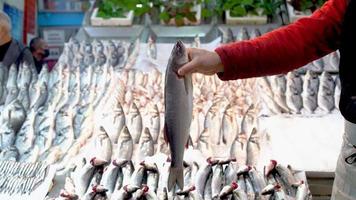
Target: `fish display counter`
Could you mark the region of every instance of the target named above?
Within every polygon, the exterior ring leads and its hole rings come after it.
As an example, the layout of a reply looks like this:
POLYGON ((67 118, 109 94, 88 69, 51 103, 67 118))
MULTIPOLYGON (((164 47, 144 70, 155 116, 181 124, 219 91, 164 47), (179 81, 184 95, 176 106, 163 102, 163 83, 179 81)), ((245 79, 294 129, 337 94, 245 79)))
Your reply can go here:
MULTIPOLYGON (((1 147, 0 160, 7 160, 17 166, 41 162, 55 171, 48 179, 53 180, 51 187, 46 188, 46 199, 288 199, 310 199, 311 195, 304 171, 333 171, 341 142, 342 120, 335 107, 336 89, 332 93, 325 91, 323 85, 332 83, 328 73, 321 73, 317 93, 302 95, 304 87, 311 91, 317 86, 307 83, 296 86, 294 74, 286 75, 285 86, 276 81, 279 76, 222 82, 215 76, 192 75, 192 118, 183 159, 183 185, 174 185, 170 191, 168 185, 170 164, 173 158, 164 133, 165 101, 164 95, 166 66, 175 46, 180 45, 180 50, 185 51, 185 47, 198 47, 212 50, 222 43, 235 40, 232 31, 227 31, 222 37, 202 45, 197 36, 192 44, 177 44, 157 43, 151 37, 146 44, 136 40, 132 43, 116 40, 77 41, 73 39, 64 45, 64 52, 51 72, 45 66, 38 76, 31 74, 27 65, 22 63, 18 69, 14 65, 0 77, 0 82, 5 90, 1 95, 1 147), (308 102, 308 107, 299 106, 288 100, 290 93, 297 94, 301 103, 308 102), (324 101, 313 103, 313 94, 325 97, 324 101), (328 102, 330 95, 333 99, 332 109, 328 102), (296 93, 288 91, 292 89, 302 89, 296 93)), ((242 28, 236 39, 243 40, 262 34, 256 29, 250 32, 242 28)), ((305 80, 316 79, 311 72, 292 72, 301 75, 305 80)), ((0 162, 0 176, 2 171, 0 162)))

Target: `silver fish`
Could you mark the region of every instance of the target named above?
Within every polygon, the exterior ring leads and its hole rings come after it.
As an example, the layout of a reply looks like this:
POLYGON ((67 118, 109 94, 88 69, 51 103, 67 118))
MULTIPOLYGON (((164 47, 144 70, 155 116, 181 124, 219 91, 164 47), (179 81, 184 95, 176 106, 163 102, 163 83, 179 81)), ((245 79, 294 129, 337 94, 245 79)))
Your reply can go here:
POLYGON ((110 162, 111 157, 112 153, 112 144, 109 137, 103 127, 100 127, 94 140, 95 158, 108 162, 110 162))
POLYGON ((12 128, 10 124, 5 122, 5 123, 2 124, 0 133, 1 141, 0 145, 1 147, 0 149, 3 150, 7 149, 15 143, 16 135, 15 131, 12 128))
POLYGON ((203 192, 204 196, 203 196, 204 198, 202 199, 207 200, 211 200, 213 199, 212 194, 212 178, 213 174, 212 172, 208 174, 206 183, 204 189, 204 194, 203 192))
POLYGON ((151 191, 155 193, 157 192, 159 177, 159 173, 155 172, 148 171, 147 174, 147 185, 151 191))
POLYGON ((276 169, 278 179, 282 180, 279 183, 283 186, 283 190, 287 193, 286 194, 294 196, 295 195, 295 191, 294 190, 291 186, 292 184, 296 182, 296 180, 295 178, 289 169, 279 164, 275 167, 275 171, 276 169))
MULTIPOLYGON (((123 180, 122 184, 123 186, 127 186, 127 185, 131 184, 132 175, 135 169, 134 170, 134 166, 132 162, 130 160, 127 164, 122 167, 123 176, 123 180)), ((135 185, 134 187, 136 187, 135 185)))
POLYGON ((219 164, 217 164, 213 172, 212 179, 212 183, 211 187, 212 191, 212 196, 213 198, 217 198, 219 195, 221 191, 221 190, 225 183, 223 170, 223 166, 219 164))
POLYGON ((232 28, 228 28, 226 31, 221 29, 220 30, 222 33, 222 43, 226 44, 227 43, 233 42, 235 41, 233 33, 234 32, 230 29, 232 28))
POLYGON ((157 106, 156 104, 151 108, 150 113, 150 123, 149 121, 150 127, 149 127, 152 138, 155 144, 157 143, 161 128, 160 119, 160 114, 157 106))
POLYGON ((337 71, 339 69, 339 65, 340 59, 339 51, 336 51, 328 55, 328 59, 329 58, 327 63, 329 63, 330 69, 330 70, 337 71))
POLYGON ((236 41, 238 41, 249 40, 250 38, 249 34, 246 28, 244 27, 242 27, 238 33, 236 37, 236 41))
POLYGON ((286 101, 287 105, 292 112, 292 113, 297 114, 299 114, 301 109, 302 109, 303 105, 303 101, 301 96, 297 91, 293 89, 294 90, 288 90, 287 88, 286 97, 286 101))
POLYGON ((0 160, 3 160, 12 161, 16 162, 19 156, 19 153, 16 147, 12 145, 4 149, 1 147, 2 150, 0 154, 0 160))
POLYGON ((144 166, 140 166, 136 168, 131 177, 131 184, 129 185, 133 186, 137 186, 139 188, 141 185, 143 181, 143 179, 146 173, 144 166))
POLYGON ((117 142, 117 148, 116 152, 115 159, 120 160, 131 160, 133 152, 133 140, 127 126, 124 126, 121 132, 117 142))
POLYGON ((286 88, 286 79, 284 75, 276 75, 272 77, 271 85, 273 92, 273 96, 274 100, 278 106, 282 109, 282 112, 287 113, 289 112, 289 109, 286 103, 286 94, 285 96, 286 88))
POLYGON ((135 144, 137 144, 138 143, 142 132, 143 126, 141 114, 136 104, 134 103, 132 103, 132 105, 130 109, 130 111, 126 118, 128 127, 133 138, 135 144))
POLYGON ((250 34, 250 39, 253 39, 258 37, 262 35, 259 29, 257 28, 256 28, 252 30, 250 34))
POLYGON ((306 200, 310 198, 308 198, 309 196, 309 192, 307 187, 305 183, 303 182, 305 181, 299 181, 301 182, 297 183, 296 188, 297 186, 297 190, 295 198, 297 200, 306 200))
POLYGON ((237 174, 233 163, 231 162, 229 162, 227 166, 226 166, 224 170, 225 182, 226 185, 230 185, 231 184, 237 180, 237 174))
POLYGON ((302 98, 303 96, 303 104, 304 108, 308 110, 312 114, 317 107, 317 97, 319 85, 319 80, 318 75, 313 72, 309 70, 308 70, 304 78, 303 89, 302 98))
POLYGON ((144 130, 142 135, 141 136, 140 141, 138 145, 139 149, 137 157, 138 161, 142 161, 147 157, 153 156, 154 152, 154 143, 152 137, 148 128, 146 127, 144 130))
POLYGON ((334 81, 332 77, 328 72, 324 71, 321 75, 320 78, 320 82, 318 96, 318 106, 324 110, 324 111, 329 112, 333 109, 335 105, 334 100, 335 85, 334 81))
POLYGON ((35 138, 34 128, 34 124, 36 113, 33 111, 31 111, 27 116, 27 118, 25 122, 23 124, 17 135, 15 143, 15 146, 18 148, 19 152, 21 155, 32 148, 35 138))
POLYGON ((244 165, 246 164, 247 156, 247 150, 246 152, 247 146, 247 133, 245 132, 240 132, 236 137, 233 142, 230 148, 230 156, 236 158, 238 165, 244 165))
POLYGON ((75 191, 78 196, 81 197, 85 194, 90 183, 90 181, 94 174, 95 169, 94 167, 95 157, 88 162, 80 169, 77 169, 72 175, 75 187, 75 191))
POLYGON ((232 107, 231 104, 228 104, 225 109, 222 119, 222 129, 221 127, 222 135, 222 139, 221 139, 224 144, 229 143, 227 144, 231 144, 231 140, 232 142, 234 138, 233 137, 234 133, 238 132, 239 127, 237 125, 235 115, 232 107))
POLYGON ((205 187, 207 183, 208 177, 212 172, 212 166, 218 163, 216 162, 218 161, 214 161, 211 159, 207 159, 207 164, 206 162, 205 166, 200 167, 196 175, 195 179, 195 183, 196 191, 202 200, 204 197, 204 195, 205 187))
POLYGON ((286 91, 288 90, 293 91, 297 91, 295 92, 299 94, 302 93, 303 87, 303 82, 301 78, 299 73, 295 71, 292 71, 288 73, 286 79, 287 79, 286 86, 286 91))
POLYGON ((236 182, 232 182, 232 183, 223 187, 219 194, 219 198, 221 199, 225 199, 225 198, 233 193, 233 191, 237 189, 238 188, 238 184, 236 182))
POLYGON ((256 128, 253 128, 252 131, 250 138, 248 139, 247 146, 247 159, 246 164, 249 165, 253 166, 257 165, 257 163, 259 159, 259 155, 261 150, 260 141, 260 135, 256 128))
POLYGON ((183 168, 184 147, 188 141, 189 133, 189 129, 191 124, 193 105, 192 92, 193 88, 191 75, 187 75, 183 78, 178 77, 177 72, 182 65, 188 62, 188 56, 184 44, 180 41, 178 41, 173 48, 167 67, 166 75, 165 94, 165 135, 170 146, 172 161, 168 181, 168 190, 170 191, 177 182, 182 190, 184 185, 183 168))
POLYGON ((2 112, 2 113, 1 117, 3 122, 8 121, 10 126, 12 127, 16 134, 19 131, 26 118, 26 112, 20 101, 16 99, 17 100, 12 101, 9 105, 6 106, 2 112))

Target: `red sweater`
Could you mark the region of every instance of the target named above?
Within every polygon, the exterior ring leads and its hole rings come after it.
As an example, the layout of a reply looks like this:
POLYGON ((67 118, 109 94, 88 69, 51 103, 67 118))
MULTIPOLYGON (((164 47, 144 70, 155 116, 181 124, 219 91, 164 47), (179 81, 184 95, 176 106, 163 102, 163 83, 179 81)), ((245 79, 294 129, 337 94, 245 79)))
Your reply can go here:
POLYGON ((251 40, 233 43, 221 46, 215 50, 220 57, 224 66, 224 72, 218 74, 219 78, 223 80, 229 80, 279 74, 287 72, 305 65, 310 62, 326 55, 339 48, 341 29, 343 19, 347 5, 347 0, 328 0, 319 10, 315 11, 311 17, 303 18, 290 25, 277 29, 258 38, 251 40))

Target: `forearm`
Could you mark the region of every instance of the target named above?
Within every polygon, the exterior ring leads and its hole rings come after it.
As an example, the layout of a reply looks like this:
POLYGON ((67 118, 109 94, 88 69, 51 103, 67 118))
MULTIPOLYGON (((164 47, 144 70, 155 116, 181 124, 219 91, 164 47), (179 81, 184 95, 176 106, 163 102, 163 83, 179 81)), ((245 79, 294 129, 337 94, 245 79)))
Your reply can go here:
POLYGON ((246 41, 225 45, 215 50, 219 55, 224 66, 224 73, 220 73, 219 76, 222 80, 228 80, 242 78, 246 78, 285 73, 302 66, 335 50, 339 47, 339 41, 341 30, 341 25, 346 7, 346 0, 329 0, 322 8, 314 13, 311 17, 302 19, 292 24, 273 31, 253 40, 246 41))

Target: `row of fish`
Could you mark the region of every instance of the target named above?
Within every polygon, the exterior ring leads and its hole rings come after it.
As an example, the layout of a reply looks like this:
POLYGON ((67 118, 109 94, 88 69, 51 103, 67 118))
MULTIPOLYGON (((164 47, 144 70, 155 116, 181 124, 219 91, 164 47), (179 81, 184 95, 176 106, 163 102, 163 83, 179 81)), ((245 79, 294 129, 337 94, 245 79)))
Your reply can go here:
POLYGON ((306 200, 312 198, 306 182, 296 177, 294 172, 289 166, 285 167, 272 159, 264 168, 263 173, 248 165, 237 166, 235 159, 223 159, 217 160, 210 158, 204 160, 202 155, 189 150, 196 157, 188 156, 191 158, 186 157, 184 164, 184 189, 179 189, 178 185, 171 192, 167 188, 170 165, 170 161, 168 157, 162 154, 158 154, 135 165, 131 160, 113 160, 110 162, 103 162, 95 158, 76 167, 74 171, 66 177, 65 183, 57 199, 65 199, 69 200, 74 199, 127 199, 237 199, 241 200, 254 199, 269 199, 284 200, 289 199, 306 200))
POLYGON ((338 108, 339 104, 341 89, 340 80, 338 76, 333 76, 325 71, 319 75, 312 71, 308 70, 304 76, 304 77, 297 71, 290 72, 286 75, 279 75, 268 77, 259 78, 259 84, 261 91, 265 91, 261 95, 264 102, 267 106, 270 112, 274 114, 288 113, 293 114, 300 114, 329 113, 338 108))
MULTIPOLYGON (((308 70, 310 70, 314 72, 318 72, 320 73, 324 71, 331 72, 338 72, 340 59, 340 55, 339 51, 335 51, 319 59, 309 63, 297 70, 299 72, 304 73, 308 70)), ((223 29, 219 29, 222 34, 222 43, 227 43, 246 40, 253 39, 262 35, 260 30, 257 28, 255 28, 250 31, 245 27, 242 27, 235 36, 231 28, 223 29)), ((268 33, 274 29, 272 27, 267 30, 268 33)))

